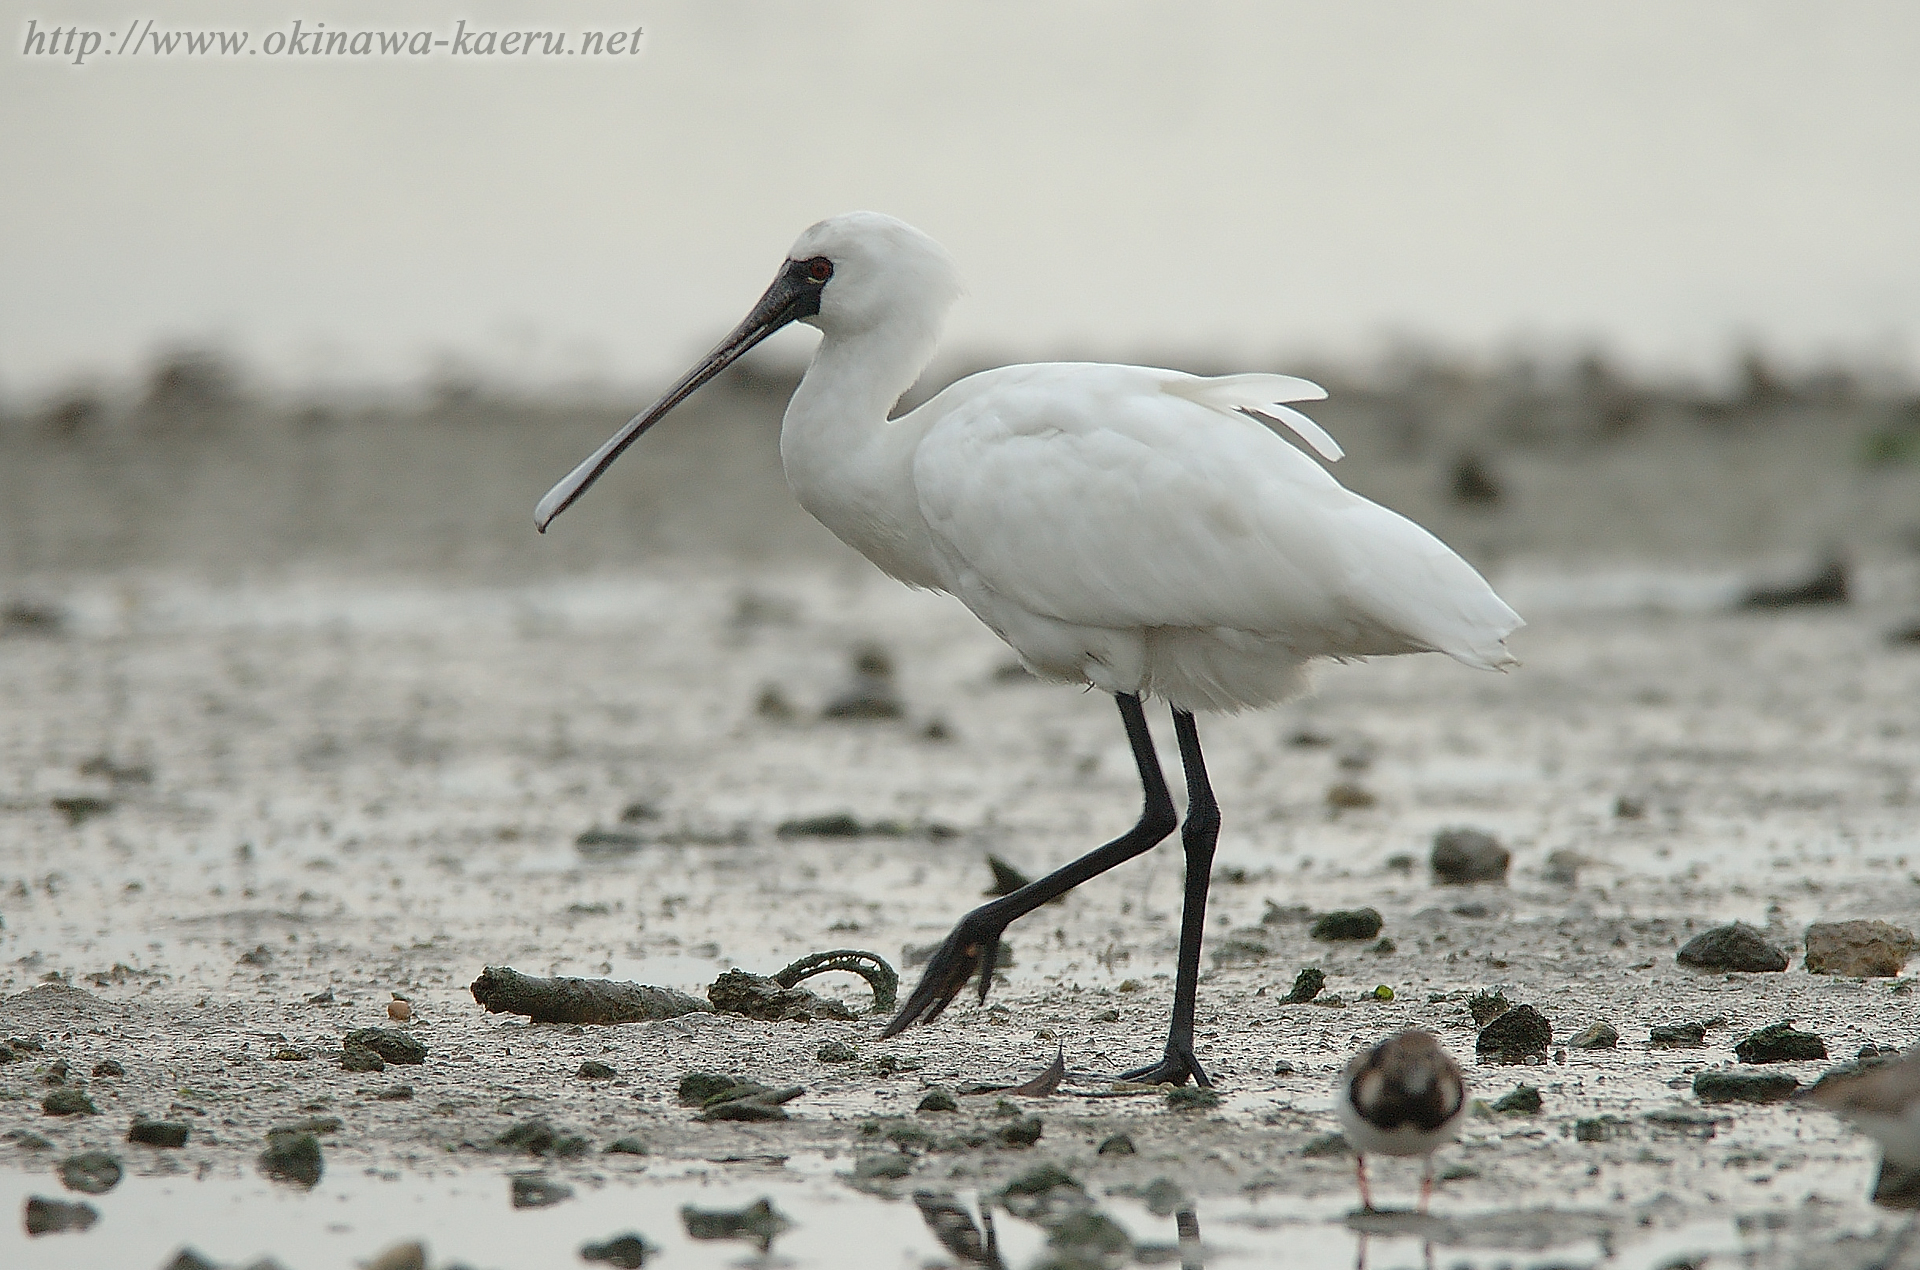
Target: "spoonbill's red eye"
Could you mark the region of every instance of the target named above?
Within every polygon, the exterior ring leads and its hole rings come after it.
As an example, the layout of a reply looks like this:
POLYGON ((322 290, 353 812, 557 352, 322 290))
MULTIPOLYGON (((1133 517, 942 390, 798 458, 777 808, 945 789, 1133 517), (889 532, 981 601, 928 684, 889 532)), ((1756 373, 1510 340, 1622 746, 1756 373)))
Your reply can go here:
POLYGON ((833 266, 830 260, 823 257, 809 261, 808 271, 809 277, 814 281, 823 283, 831 278, 833 271, 833 266))

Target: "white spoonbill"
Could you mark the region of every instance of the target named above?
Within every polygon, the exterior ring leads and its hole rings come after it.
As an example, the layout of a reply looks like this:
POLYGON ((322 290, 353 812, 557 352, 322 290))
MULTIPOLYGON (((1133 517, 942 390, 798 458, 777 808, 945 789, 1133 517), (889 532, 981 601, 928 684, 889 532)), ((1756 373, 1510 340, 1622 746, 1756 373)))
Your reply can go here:
POLYGON ((1182 835, 1186 882, 1172 1020, 1162 1059, 1126 1074, 1135 1080, 1210 1083, 1193 1053, 1194 1007, 1211 862, 1220 825, 1193 714, 1268 706, 1299 690, 1309 660, 1438 651, 1476 668, 1497 669, 1514 662, 1502 641, 1522 623, 1473 568, 1421 527, 1341 487, 1323 466, 1268 425, 1284 425, 1329 463, 1342 454, 1328 434, 1284 402, 1324 398, 1319 386, 1271 373, 1207 377, 1128 365, 1061 363, 1010 366, 970 375, 897 420, 888 413, 925 368, 961 283, 949 255, 926 235, 887 215, 854 211, 809 227, 747 318, 699 364, 552 489, 535 509, 542 532, 640 435, 739 356, 791 321, 810 323, 824 336, 785 413, 780 446, 787 481, 801 504, 836 535, 900 582, 957 596, 1041 679, 1094 686, 1115 695, 1144 789, 1144 807, 1134 828, 1080 859, 962 917, 883 1036, 936 1018, 976 974, 984 1001, 1001 932, 1015 919, 1166 838, 1178 823, 1142 709, 1148 695, 1170 705, 1189 793, 1182 835))

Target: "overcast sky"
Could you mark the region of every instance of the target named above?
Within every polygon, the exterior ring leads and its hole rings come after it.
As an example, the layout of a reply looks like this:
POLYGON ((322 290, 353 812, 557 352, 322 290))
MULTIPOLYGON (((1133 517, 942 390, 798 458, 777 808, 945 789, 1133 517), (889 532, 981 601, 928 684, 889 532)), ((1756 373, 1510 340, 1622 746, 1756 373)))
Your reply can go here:
MULTIPOLYGON (((270 0, 33 5, 1 0, 0 394, 27 401, 78 378, 128 376, 168 342, 222 346, 282 385, 414 382, 450 363, 502 382, 641 384, 676 371, 741 316, 808 222, 859 206, 902 215, 948 245, 969 281, 947 347, 997 356, 1201 357, 1268 366, 1287 356, 1364 357, 1403 337, 1482 357, 1596 344, 1648 371, 1712 369, 1748 342, 1787 358, 1920 366, 1920 7, 1909 3, 1196 3, 875 3, 270 0), (131 21, 248 31, 253 47, 292 28, 472 29, 645 29, 639 55, 393 58, 28 56, 28 17, 52 10, 63 23, 122 35, 131 21)), ((812 336, 789 332, 777 347, 798 359, 812 336)))

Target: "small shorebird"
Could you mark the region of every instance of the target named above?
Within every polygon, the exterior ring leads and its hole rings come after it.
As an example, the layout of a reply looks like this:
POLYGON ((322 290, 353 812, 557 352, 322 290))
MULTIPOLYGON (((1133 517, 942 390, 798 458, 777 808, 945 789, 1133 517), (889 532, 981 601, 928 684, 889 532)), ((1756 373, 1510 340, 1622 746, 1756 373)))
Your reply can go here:
MULTIPOLYGON (((1287 403, 1325 398, 1317 384, 1271 373, 1205 377, 1150 367, 1075 362, 1006 366, 968 376, 897 419, 890 411, 931 359, 942 320, 962 290, 954 263, 932 239, 890 216, 855 211, 805 230, 746 319, 653 406, 629 422, 539 501, 534 521, 544 532, 640 435, 746 351, 791 322, 813 325, 823 337, 785 413, 779 446, 786 476, 799 502, 832 532, 900 582, 956 596, 1041 679, 1091 686, 1114 695, 1142 785, 1143 805, 1134 828, 1067 865, 962 917, 882 1036, 935 1020, 974 978, 984 1001, 1004 928, 1075 886, 1149 850, 1179 827, 1187 870, 1172 1014, 1161 1057, 1124 1075, 1140 1081, 1211 1084, 1194 1051, 1194 1020, 1205 908, 1221 815, 1206 773, 1194 712, 1259 709, 1297 693, 1309 662, 1435 651, 1486 671, 1516 663, 1504 640, 1523 623, 1471 566, 1420 526, 1342 487, 1325 467, 1343 453, 1326 431, 1287 403), (1168 703, 1187 784, 1188 816, 1179 823, 1144 714, 1143 697, 1168 703)), ((1122 263, 1145 279, 1158 267, 1151 255, 1122 263)))
POLYGON ((1427 1211, 1433 1180, 1433 1152, 1456 1138, 1466 1111, 1466 1088, 1461 1070, 1430 1032, 1406 1029, 1355 1055, 1336 1082, 1336 1110, 1356 1155, 1356 1171, 1363 1209, 1373 1211, 1365 1165, 1366 1154, 1426 1157, 1418 1210, 1427 1211))

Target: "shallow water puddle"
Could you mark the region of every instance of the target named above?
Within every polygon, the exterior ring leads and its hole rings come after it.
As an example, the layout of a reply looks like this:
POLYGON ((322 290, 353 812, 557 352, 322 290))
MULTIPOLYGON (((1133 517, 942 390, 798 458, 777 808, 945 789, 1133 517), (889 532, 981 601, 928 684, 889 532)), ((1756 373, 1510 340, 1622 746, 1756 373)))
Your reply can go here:
MULTIPOLYGON (((67 1194, 49 1174, 0 1173, 0 1204, 16 1215, 0 1238, 0 1265, 38 1270, 163 1267, 185 1246, 223 1265, 249 1265, 266 1256, 287 1270, 361 1265, 397 1242, 421 1240, 433 1266, 582 1268, 581 1247, 635 1231, 660 1251, 659 1264, 681 1267, 917 1267, 955 1264, 908 1195, 894 1198, 852 1190, 831 1174, 832 1161, 812 1155, 766 1171, 737 1161, 668 1165, 675 1175, 642 1181, 571 1182, 573 1195, 547 1208, 514 1209, 509 1198, 512 1174, 471 1172, 445 1176, 329 1175, 308 1193, 249 1178, 130 1177, 106 1195, 67 1194), (766 1256, 747 1240, 694 1240, 685 1230, 681 1208, 739 1209, 764 1197, 789 1223, 766 1256), (100 1219, 86 1232, 25 1236, 21 1214, 32 1195, 91 1203, 100 1219)), ((1384 1270, 1442 1264, 1453 1270, 1541 1265, 1649 1268, 1704 1254, 1738 1256, 1743 1242, 1732 1218, 1656 1231, 1609 1256, 1607 1241, 1575 1216, 1562 1224, 1552 1212, 1455 1214, 1422 1219, 1411 1213, 1352 1214, 1346 1201, 1231 1197, 1200 1200, 1188 1215, 1200 1238, 1181 1238, 1180 1217, 1150 1211, 1132 1198, 1102 1197, 1097 1206, 1133 1240, 1135 1264, 1353 1266, 1384 1270)), ((1048 1258, 1047 1232, 994 1207, 993 1220, 1001 1257, 1008 1268, 1036 1265, 1048 1258)), ((956 1205, 977 1222, 982 1197, 962 1191, 956 1205)))

